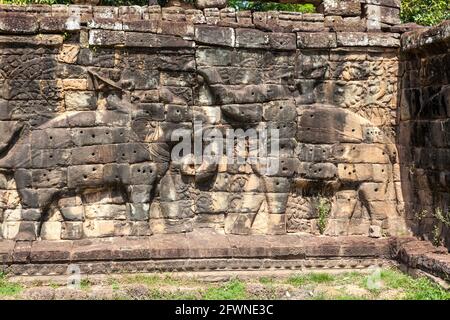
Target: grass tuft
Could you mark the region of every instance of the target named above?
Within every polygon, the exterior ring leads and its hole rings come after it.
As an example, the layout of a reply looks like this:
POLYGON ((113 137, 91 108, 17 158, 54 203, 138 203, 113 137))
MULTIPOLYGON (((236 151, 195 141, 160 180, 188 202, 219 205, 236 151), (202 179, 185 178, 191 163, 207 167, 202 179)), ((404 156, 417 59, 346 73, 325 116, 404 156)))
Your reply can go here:
POLYGON ((203 299, 208 300, 240 300, 247 299, 247 296, 245 284, 239 280, 235 279, 230 281, 227 283, 219 287, 211 287, 207 289, 203 295, 203 299))
POLYGON ((11 282, 7 280, 5 274, 2 272, 0 272, 0 296, 14 296, 19 294, 22 290, 23 289, 21 285, 16 283, 11 282))
POLYGON ((287 279, 287 283, 296 286, 300 286, 308 284, 316 284, 333 282, 335 278, 331 274, 325 273, 308 273, 310 274, 300 275, 296 275, 292 276, 287 279))

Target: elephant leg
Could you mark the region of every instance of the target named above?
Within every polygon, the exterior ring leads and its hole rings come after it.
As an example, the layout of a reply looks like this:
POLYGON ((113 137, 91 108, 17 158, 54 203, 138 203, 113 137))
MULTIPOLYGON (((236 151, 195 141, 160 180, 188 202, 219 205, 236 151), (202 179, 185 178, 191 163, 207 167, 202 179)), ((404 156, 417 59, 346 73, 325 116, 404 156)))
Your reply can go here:
POLYGON ((39 230, 39 223, 42 217, 42 209, 39 204, 42 197, 41 193, 39 189, 19 189, 19 195, 21 199, 22 208, 20 210, 20 221, 17 233, 14 240, 31 241, 37 238, 39 230))
POLYGON ((19 226, 19 230, 16 236, 15 240, 35 240, 40 235, 40 231, 45 214, 51 203, 59 191, 55 192, 51 192, 50 189, 31 189, 26 188, 18 190, 22 205, 21 214, 21 221, 19 226))
POLYGON ((151 196, 153 185, 127 185, 128 199, 127 210, 130 220, 141 221, 147 221, 149 218, 149 212, 151 196))

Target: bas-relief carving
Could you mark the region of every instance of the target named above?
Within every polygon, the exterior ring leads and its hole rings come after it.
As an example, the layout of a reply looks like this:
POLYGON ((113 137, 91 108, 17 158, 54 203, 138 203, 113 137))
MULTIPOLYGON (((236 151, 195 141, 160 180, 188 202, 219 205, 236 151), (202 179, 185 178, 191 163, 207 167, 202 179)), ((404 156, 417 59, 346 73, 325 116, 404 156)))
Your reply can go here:
POLYGON ((397 193, 395 173, 397 160, 396 150, 390 139, 379 127, 391 125, 388 111, 396 90, 387 71, 393 61, 345 62, 332 63, 318 55, 296 62, 295 53, 201 48, 196 51, 152 53, 102 49, 100 53, 66 46, 59 52, 43 53, 36 59, 52 67, 37 75, 32 71, 37 63, 22 66, 16 62, 34 60, 33 52, 25 49, 12 50, 13 55, 1 56, 8 66, 2 70, 2 81, 8 83, 2 97, 12 112, 4 117, 5 135, 0 166, 3 170, 3 235, 17 239, 52 238, 72 238, 127 235, 149 235, 153 232, 187 232, 199 226, 222 228, 228 233, 245 234, 281 234, 287 232, 317 233, 316 199, 323 196, 330 199, 332 205, 326 234, 369 234, 369 229, 377 227, 387 234, 396 232, 401 211, 401 198, 397 193), (249 128, 263 125, 280 129, 281 165, 277 173, 265 176, 257 165, 236 166, 203 164, 193 169, 171 161, 171 132, 180 126, 192 131, 192 121, 202 119, 212 128, 249 128), (83 90, 66 92, 56 77, 63 79, 78 78, 88 82, 83 90), (43 95, 44 116, 36 117, 36 108, 17 107, 16 101, 40 100, 43 95), (12 85, 24 75, 28 75, 26 84, 12 85), (231 56, 234 65, 220 65, 231 56), (192 67, 193 55, 197 56, 197 70, 192 67), (74 108, 69 97, 75 93, 74 108), (12 68, 15 64, 24 71, 19 72, 12 68), (18 120, 10 129, 5 125, 18 120))

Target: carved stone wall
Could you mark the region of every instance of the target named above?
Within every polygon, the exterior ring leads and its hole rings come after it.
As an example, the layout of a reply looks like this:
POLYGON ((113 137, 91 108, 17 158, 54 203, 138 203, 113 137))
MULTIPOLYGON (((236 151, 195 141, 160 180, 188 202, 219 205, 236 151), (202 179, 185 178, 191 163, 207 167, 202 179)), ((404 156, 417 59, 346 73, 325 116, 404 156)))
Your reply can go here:
POLYGON ((440 25, 430 29, 406 33, 402 39, 401 72, 402 76, 399 113, 400 121, 399 138, 402 184, 410 224, 416 233, 436 243, 445 243, 449 248, 450 244, 450 105, 450 21, 446 21, 440 25))
POLYGON ((368 235, 376 237, 406 233, 398 154, 396 146, 399 33, 394 25, 398 23, 398 1, 324 1, 323 13, 307 14, 276 12, 235 12, 230 9, 185 10, 180 8, 139 7, 39 6, 0 6, 0 102, 1 234, 4 238, 21 240, 46 239, 74 239, 119 236, 148 236, 154 233, 178 233, 206 227, 233 234, 271 234, 298 233, 337 235, 368 235), (279 128, 280 169, 267 175, 260 165, 208 164, 190 167, 173 160, 171 134, 180 127, 196 134, 194 121, 203 122, 203 134, 214 128, 223 133, 226 129, 279 128))

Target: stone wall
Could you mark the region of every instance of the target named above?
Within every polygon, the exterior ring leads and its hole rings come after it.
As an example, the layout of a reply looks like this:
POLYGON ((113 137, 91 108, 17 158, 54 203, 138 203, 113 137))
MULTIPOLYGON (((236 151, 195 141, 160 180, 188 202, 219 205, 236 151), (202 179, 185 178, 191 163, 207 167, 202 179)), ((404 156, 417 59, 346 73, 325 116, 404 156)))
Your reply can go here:
POLYGON ((0 103, 1 233, 4 238, 20 240, 47 239, 74 239, 119 236, 148 236, 155 233, 178 233, 206 227, 232 234, 272 234, 299 233, 335 235, 367 235, 378 237, 406 233, 397 147, 397 101, 399 33, 398 2, 394 0, 323 1, 322 13, 306 14, 279 12, 235 12, 230 9, 192 9, 148 7, 30 6, 0 6, 0 103), (170 138, 175 129, 183 128, 195 135, 194 121, 202 121, 204 134, 212 130, 263 128, 279 129, 280 169, 267 175, 261 165, 223 163, 216 165, 206 162, 193 166, 174 161, 170 156, 174 144, 170 138))
POLYGON ((399 113, 400 122, 399 133, 400 160, 403 192, 407 206, 408 219, 415 232, 436 243, 443 242, 448 246, 450 245, 450 140, 450 62, 450 21, 446 21, 440 25, 431 29, 406 33, 402 39, 401 72, 402 76, 399 113))

